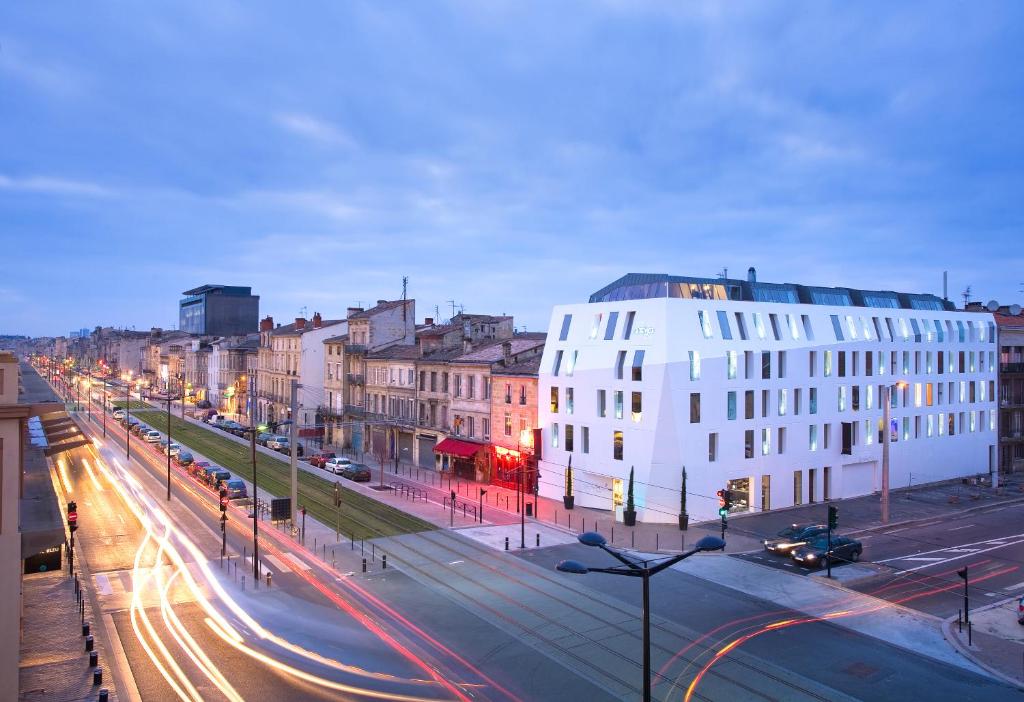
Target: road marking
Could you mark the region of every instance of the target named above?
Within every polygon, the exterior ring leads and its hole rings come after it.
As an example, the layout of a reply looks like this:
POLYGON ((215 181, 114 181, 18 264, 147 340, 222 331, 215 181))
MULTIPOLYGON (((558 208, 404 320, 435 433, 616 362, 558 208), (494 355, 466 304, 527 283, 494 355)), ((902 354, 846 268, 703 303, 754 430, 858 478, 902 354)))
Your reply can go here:
POLYGON ((912 561, 935 562, 945 560, 944 558, 940 557, 907 557, 901 560, 912 561))
POLYGON ((974 524, 968 524, 970 525, 966 525, 949 529, 947 531, 951 532, 973 527, 977 525, 974 524))
POLYGON ((1021 582, 1004 588, 1004 592, 1013 591, 1020 588, 1024 588, 1024 582, 1021 582))
POLYGON ((99 594, 107 596, 111 595, 113 591, 108 578, 105 574, 96 574, 94 578, 99 594))
MULTIPOLYGON (((920 552, 909 555, 916 556, 922 556, 941 553, 958 552, 956 549, 964 549, 969 547, 988 544, 991 539, 964 544, 958 546, 937 548, 930 551, 920 552)), ((900 560, 904 560, 905 556, 876 560, 875 563, 883 563, 900 560)), ((1005 542, 1012 539, 1020 539, 1024 538, 1024 533, 1019 534, 1002 537, 1005 542)), ((1021 541, 1015 541, 1006 545, 1012 545, 1016 543, 1021 543, 1021 541)), ((990 548, 984 550, 994 550, 990 548)))
POLYGON ((295 555, 294 553, 289 552, 285 554, 296 566, 302 570, 311 570, 311 566, 306 563, 295 555))
POLYGON ((886 534, 892 534, 904 531, 910 528, 911 527, 903 527, 901 528, 893 529, 882 533, 886 534))
POLYGON ((110 640, 111 651, 116 663, 114 667, 116 678, 118 682, 118 692, 124 694, 129 702, 141 702, 141 696, 139 692, 120 638, 120 634, 110 614, 105 612, 101 615, 110 640))
MULTIPOLYGON (((996 550, 1004 546, 994 546, 987 549, 976 550, 969 553, 958 555, 944 560, 946 563, 989 551, 996 550)), ((907 571, 914 571, 934 565, 936 564, 933 563, 914 567, 915 568, 904 569, 907 571)), ((1005 545, 1013 545, 1019 543, 1024 543, 1024 540, 1022 540, 1005 545)))
POLYGON ((461 560, 457 560, 449 563, 449 565, 455 565, 464 563, 465 562, 461 560))
POLYGON ((266 560, 276 567, 279 572, 290 572, 291 570, 288 566, 279 559, 273 555, 264 551, 261 558, 266 560))

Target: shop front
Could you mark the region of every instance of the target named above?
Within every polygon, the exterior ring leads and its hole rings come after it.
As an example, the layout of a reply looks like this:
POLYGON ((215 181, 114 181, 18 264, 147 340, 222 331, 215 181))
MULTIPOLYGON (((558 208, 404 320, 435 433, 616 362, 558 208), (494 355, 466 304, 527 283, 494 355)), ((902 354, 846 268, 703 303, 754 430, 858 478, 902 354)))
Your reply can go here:
POLYGON ((536 492, 538 475, 532 458, 533 454, 499 446, 494 446, 494 456, 493 469, 490 482, 501 487, 514 490, 520 490, 520 471, 524 470, 525 491, 529 493, 536 492))
POLYGON ((480 462, 484 445, 451 438, 446 438, 433 447, 437 469, 443 473, 447 473, 470 480, 480 480, 482 475, 485 471, 485 463, 480 462))

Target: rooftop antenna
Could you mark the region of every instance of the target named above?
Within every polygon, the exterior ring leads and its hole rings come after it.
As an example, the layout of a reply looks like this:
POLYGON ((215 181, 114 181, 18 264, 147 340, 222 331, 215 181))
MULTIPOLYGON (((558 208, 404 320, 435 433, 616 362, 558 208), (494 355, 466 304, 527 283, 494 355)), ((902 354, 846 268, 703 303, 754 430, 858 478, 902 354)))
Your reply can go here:
POLYGON ((304 318, 305 318, 308 309, 307 306, 301 306, 299 312, 300 310, 300 316, 304 318))
POLYGON ((961 294, 964 299, 964 308, 965 310, 970 300, 971 292, 971 287, 972 286, 968 285, 961 294))
POLYGON ((434 321, 435 319, 438 323, 440 322, 439 311, 439 306, 435 304, 435 310, 434 321))
POLYGON ((402 298, 403 304, 402 308, 403 312, 403 321, 406 321, 407 317, 407 296, 408 276, 402 276, 402 298))
POLYGON ((451 317, 449 321, 455 317, 456 302, 453 300, 449 300, 445 301, 447 302, 451 305, 452 309, 452 313, 451 317))
POLYGON ((723 267, 722 271, 718 272, 717 275, 719 277, 728 280, 728 269, 727 267, 723 267))

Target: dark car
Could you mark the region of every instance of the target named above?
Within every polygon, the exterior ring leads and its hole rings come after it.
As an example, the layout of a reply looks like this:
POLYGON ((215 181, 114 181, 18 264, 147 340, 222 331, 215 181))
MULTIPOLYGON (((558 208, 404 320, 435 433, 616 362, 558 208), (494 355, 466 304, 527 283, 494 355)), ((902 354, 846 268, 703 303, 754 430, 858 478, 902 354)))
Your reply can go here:
POLYGON ((311 455, 308 462, 314 467, 323 468, 324 464, 328 459, 337 457, 334 452, 328 452, 320 451, 311 455))
POLYGON ((793 549, 791 556, 794 561, 807 567, 824 567, 827 560, 831 560, 833 565, 859 561, 863 548, 860 541, 845 536, 832 536, 830 550, 825 537, 821 537, 793 549))
POLYGON ((370 470, 364 465, 360 464, 351 464, 343 470, 341 474, 343 478, 359 482, 368 482, 371 478, 370 470))
POLYGON ((208 409, 212 408, 212 403, 208 400, 201 400, 195 404, 198 409, 208 409))
MULTIPOLYGON (((291 452, 290 446, 281 446, 280 448, 274 449, 278 452, 290 456, 291 452)), ((302 457, 304 454, 304 450, 302 444, 296 444, 296 453, 297 457, 302 457)))
POLYGON ((174 458, 177 465, 185 467, 190 465, 193 463, 194 459, 191 453, 187 452, 181 451, 174 458))
POLYGON ((256 440, 257 443, 263 446, 267 446, 267 441, 275 435, 267 432, 262 432, 257 435, 256 440))
POLYGON ((1018 611, 1017 615, 1019 624, 1024 625, 1024 595, 1018 600, 1018 611))
POLYGON ((206 470, 211 464, 207 461, 193 461, 188 467, 188 473, 193 477, 199 479, 204 479, 206 470))
POLYGON ((794 547, 801 546, 827 532, 827 526, 819 524, 793 524, 780 531, 775 538, 763 540, 765 550, 774 553, 788 554, 794 547))
POLYGON ((232 420, 226 420, 220 423, 220 428, 233 434, 238 435, 244 432, 245 428, 244 426, 237 422, 232 420))

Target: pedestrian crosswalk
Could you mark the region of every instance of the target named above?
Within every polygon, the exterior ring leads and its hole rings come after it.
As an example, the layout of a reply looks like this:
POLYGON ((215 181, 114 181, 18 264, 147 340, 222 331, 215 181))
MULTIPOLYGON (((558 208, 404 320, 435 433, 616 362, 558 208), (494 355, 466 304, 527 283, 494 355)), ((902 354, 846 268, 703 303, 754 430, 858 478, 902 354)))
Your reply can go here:
MULTIPOLYGON (((137 588, 143 607, 159 606, 161 600, 159 584, 166 586, 169 580, 175 575, 176 567, 169 565, 163 565, 156 568, 141 568, 135 571, 129 569, 96 573, 92 577, 93 585, 106 611, 116 611, 129 608, 137 588)), ((179 575, 171 581, 167 596, 170 601, 177 604, 193 601, 197 598, 179 575)), ((200 592, 203 596, 207 594, 203 585, 205 579, 197 563, 188 563, 188 569, 193 578, 200 586, 200 592)))

